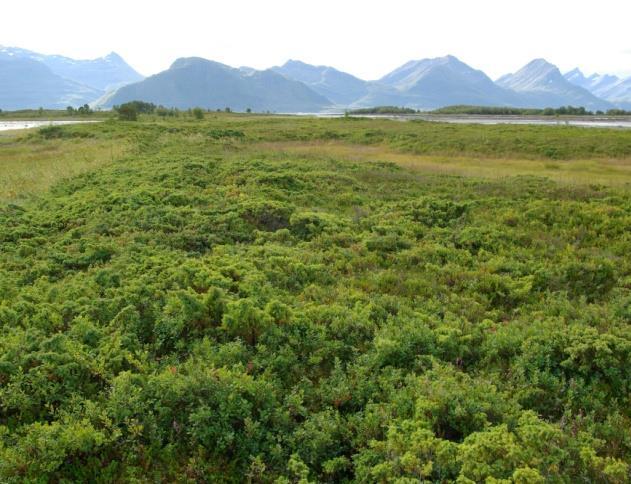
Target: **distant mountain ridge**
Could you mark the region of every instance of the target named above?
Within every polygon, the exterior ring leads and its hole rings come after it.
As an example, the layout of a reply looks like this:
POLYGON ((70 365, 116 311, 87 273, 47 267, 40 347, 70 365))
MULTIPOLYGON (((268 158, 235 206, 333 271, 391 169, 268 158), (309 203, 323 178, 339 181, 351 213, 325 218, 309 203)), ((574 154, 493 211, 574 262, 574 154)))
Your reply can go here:
MULTIPOLYGON (((619 103, 603 99, 578 83, 576 78, 572 83, 562 75, 557 67, 543 59, 535 59, 514 74, 506 75, 494 82, 483 71, 474 69, 452 55, 443 57, 410 61, 376 81, 364 81, 348 74, 356 88, 355 94, 366 94, 353 100, 343 86, 326 79, 326 72, 335 72, 337 79, 346 74, 331 67, 315 66, 292 60, 283 66, 274 69, 286 76, 304 83, 324 94, 327 88, 326 95, 337 104, 345 107, 360 108, 384 105, 404 106, 416 109, 432 109, 449 105, 469 105, 508 106, 530 108, 556 108, 567 105, 582 106, 591 110, 609 110, 619 103), (335 96, 330 91, 336 89, 338 93, 344 92, 345 98, 335 96)), ((606 84, 619 86, 618 91, 608 95, 624 99, 627 94, 628 84, 612 82, 612 76, 600 76, 589 80, 602 87, 606 84)))
POLYGON ((44 63, 50 67, 52 71, 64 77, 104 91, 108 91, 144 79, 144 77, 127 64, 117 53, 113 52, 103 57, 90 60, 74 61, 71 59, 59 56, 50 56, 44 60, 44 63))
POLYGON ((0 46, 0 58, 15 58, 28 59, 42 63, 49 67, 53 73, 69 80, 103 91, 114 89, 126 84, 141 81, 144 77, 126 63, 122 57, 114 52, 100 58, 84 60, 80 60, 58 55, 47 55, 20 48, 0 46))
POLYGON ((260 71, 249 69, 238 69, 213 61, 194 57, 177 59, 169 69, 137 83, 125 86, 100 101, 101 106, 110 107, 134 100, 141 100, 167 106, 185 109, 200 106, 205 108, 220 109, 227 107, 239 111, 250 109, 258 111, 297 112, 312 112, 322 110, 332 105, 331 101, 311 89, 302 82, 291 80, 271 69, 260 71))
POLYGON ((62 56, 46 55, 19 48, 0 46, 0 109, 55 108, 88 103, 95 106, 108 108, 131 100, 141 100, 178 108, 200 107, 204 108, 282 112, 315 112, 391 105, 426 110, 452 105, 473 105, 528 108, 556 108, 569 105, 603 111, 614 108, 631 109, 631 78, 621 79, 615 76, 594 74, 588 77, 578 69, 562 74, 556 66, 543 59, 536 59, 514 73, 505 75, 494 81, 483 72, 450 55, 442 57, 409 61, 376 81, 367 81, 330 66, 308 64, 298 60, 289 60, 284 65, 262 70, 246 67, 235 68, 210 60, 194 57, 178 59, 166 70, 145 79, 114 52, 98 59, 77 60, 62 56))
POLYGON ((7 110, 14 110, 43 107, 54 109, 64 109, 68 106, 79 106, 89 103, 99 96, 103 92, 64 78, 55 74, 43 63, 25 58, 6 58, 0 57, 0 109, 7 110))
POLYGON ((600 96, 605 91, 609 88, 618 83, 621 79, 614 75, 602 75, 595 73, 588 77, 586 77, 580 69, 576 68, 563 75, 571 83, 586 89, 596 96, 600 96))
POLYGON ((338 105, 349 105, 358 99, 368 94, 369 90, 369 82, 360 79, 352 75, 328 66, 313 66, 300 61, 293 60, 289 60, 282 66, 278 66, 272 67, 272 70, 281 74, 290 79, 296 80, 305 84, 315 91, 338 105))
POLYGON ((622 108, 631 109, 631 78, 624 79, 611 75, 604 75, 594 74, 587 77, 577 68, 566 73, 564 77, 570 82, 585 88, 596 96, 622 108))
POLYGON ((621 107, 625 109, 631 110, 631 78, 627 78, 619 81, 602 92, 602 96, 610 102, 617 106, 621 107))
POLYGON ((518 98, 515 94, 496 85, 484 72, 472 68, 455 57, 450 55, 443 57, 411 61, 381 78, 379 82, 384 85, 394 88, 404 96, 414 101, 411 107, 426 108, 436 108, 451 104, 489 105, 490 106, 515 104, 519 102, 518 98))
POLYGON ((581 106, 590 109, 603 110, 613 108, 612 104, 597 97, 586 89, 570 82, 564 77, 556 66, 543 59, 535 59, 514 74, 508 74, 500 78, 495 82, 502 87, 515 92, 521 96, 524 106, 535 107, 556 107, 563 105, 581 106))
POLYGON ((0 109, 18 109, 42 107, 55 109, 81 105, 92 102, 102 96, 105 92, 144 79, 141 75, 130 66, 117 54, 113 52, 104 57, 88 60, 78 60, 63 56, 42 54, 21 48, 0 46, 0 109))

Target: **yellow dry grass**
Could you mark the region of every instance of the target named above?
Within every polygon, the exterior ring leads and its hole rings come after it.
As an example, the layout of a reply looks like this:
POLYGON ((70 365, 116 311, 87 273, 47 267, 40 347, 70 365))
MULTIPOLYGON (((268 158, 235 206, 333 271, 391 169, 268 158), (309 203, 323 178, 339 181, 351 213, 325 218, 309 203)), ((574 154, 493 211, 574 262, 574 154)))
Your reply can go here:
POLYGON ((411 170, 429 173, 453 175, 494 179, 520 175, 529 175, 546 177, 558 182, 568 184, 601 184, 611 186, 631 186, 631 160, 610 159, 576 160, 544 160, 459 156, 417 155, 394 151, 382 145, 360 145, 337 142, 276 142, 256 144, 257 149, 311 157, 327 157, 362 162, 390 162, 411 170))
MULTIPOLYGON (((265 142, 251 144, 247 149, 307 157, 340 159, 358 162, 390 162, 416 172, 494 179, 518 175, 543 176, 564 184, 600 184, 619 187, 631 187, 631 160, 626 159, 560 160, 541 160, 510 158, 432 155, 418 155, 397 151, 383 145, 364 145, 333 141, 265 142)), ((27 139, 24 131, 0 132, 0 203, 21 203, 40 194, 59 181, 103 166, 119 158, 127 151, 129 143, 93 138, 59 139, 44 140, 36 138, 27 139)))
POLYGON ((59 181, 100 167, 120 157, 125 151, 126 145, 119 140, 115 142, 90 138, 42 140, 36 139, 29 140, 21 139, 24 132, 7 132, 0 133, 0 202, 9 203, 20 203, 46 190, 59 181))

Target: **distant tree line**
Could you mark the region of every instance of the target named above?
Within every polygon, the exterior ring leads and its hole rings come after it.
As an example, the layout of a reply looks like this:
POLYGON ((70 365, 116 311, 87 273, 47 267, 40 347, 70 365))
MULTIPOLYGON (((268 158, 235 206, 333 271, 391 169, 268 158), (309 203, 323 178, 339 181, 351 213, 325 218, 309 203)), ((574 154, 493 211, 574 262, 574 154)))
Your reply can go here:
POLYGON ((72 106, 68 106, 66 109, 67 113, 72 116, 75 115, 90 115, 94 113, 94 112, 90 107, 88 104, 84 104, 84 105, 77 108, 75 108, 72 106))
POLYGON ((557 108, 550 107, 542 109, 505 107, 483 106, 456 105, 454 106, 448 106, 430 112, 433 114, 461 114, 484 115, 532 115, 555 116, 560 115, 583 116, 603 115, 616 116, 631 115, 631 111, 627 111, 620 109, 611 109, 607 111, 589 111, 584 107, 564 106, 557 108))
POLYGON ((179 116, 180 112, 174 108, 167 108, 163 106, 148 102, 136 100, 114 106, 113 108, 118 114, 120 119, 129 121, 133 121, 137 120, 139 114, 156 114, 163 117, 172 117, 179 116))
MULTIPOLYGON (((184 112, 176 108, 168 108, 161 105, 156 105, 153 103, 136 100, 114 106, 113 109, 117 112, 120 119, 130 121, 136 121, 139 114, 155 114, 162 117, 178 117, 184 112)), ((203 110, 200 106, 186 110, 185 113, 199 120, 203 119, 206 112, 214 112, 210 109, 203 110)), ((216 112, 222 112, 231 113, 232 109, 228 106, 223 109, 216 109, 216 112)), ((247 108, 245 113, 252 113, 251 108, 247 108)))
POLYGON ((376 106, 378 107, 364 108, 347 111, 347 114, 354 115, 379 114, 416 114, 422 112, 411 108, 391 106, 376 106))
POLYGON ((629 116, 631 115, 631 111, 627 110, 619 109, 611 109, 606 112, 607 115, 614 116, 629 116))
MULTIPOLYGON (((175 108, 170 108, 152 103, 138 100, 134 100, 120 105, 113 106, 113 110, 118 114, 119 119, 126 120, 136 120, 140 114, 156 115, 162 117, 178 117, 183 114, 187 114, 197 119, 203 119, 205 113, 220 112, 231 113, 232 109, 229 107, 213 109, 206 109, 199 107, 192 108, 185 111, 175 108)), ((46 110, 42 107, 35 110, 31 109, 8 111, 0 109, 0 116, 5 116, 11 113, 18 113, 24 115, 31 113, 41 116, 45 114, 52 115, 59 115, 62 110, 46 110)), ((71 106, 67 106, 65 111, 68 116, 87 115, 91 115, 96 112, 87 103, 82 106, 77 107, 71 106)), ((251 108, 247 108, 244 113, 253 113, 251 108)), ((270 110, 265 112, 270 115, 270 110)))

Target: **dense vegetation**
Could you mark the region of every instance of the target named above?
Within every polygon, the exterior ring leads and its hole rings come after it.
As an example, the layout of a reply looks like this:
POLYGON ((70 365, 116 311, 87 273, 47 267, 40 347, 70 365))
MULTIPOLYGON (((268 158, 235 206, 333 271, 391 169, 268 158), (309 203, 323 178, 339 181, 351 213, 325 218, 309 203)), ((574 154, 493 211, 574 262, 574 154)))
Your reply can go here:
POLYGON ((72 106, 68 106, 66 109, 67 115, 72 116, 76 114, 85 116, 89 116, 93 114, 94 114, 94 110, 87 104, 83 104, 85 105, 75 108, 72 106))
MULTIPOLYGON (((620 130, 586 129, 568 126, 551 127, 502 125, 496 126, 458 125, 417 121, 406 123, 393 122, 386 119, 363 119, 359 118, 323 119, 272 116, 208 114, 204 123, 200 123, 188 112, 174 111, 172 115, 164 116, 157 110, 152 116, 141 115, 142 123, 151 120, 174 134, 186 130, 187 136, 205 136, 207 132, 216 139, 232 139, 244 145, 290 154, 327 156, 332 158, 371 161, 392 160, 403 166, 435 173, 495 178, 523 174, 544 176, 567 183, 585 182, 622 185, 631 182, 631 164, 619 161, 631 158, 631 141, 627 132, 620 130)), ((137 136, 126 125, 107 122, 96 130, 89 126, 78 125, 61 128, 47 128, 35 134, 0 131, 0 203, 20 203, 37 196, 57 181, 91 170, 117 159, 137 142, 137 136)))
POLYGON ((387 161, 370 163, 320 154, 299 155, 282 150, 280 143, 346 142, 355 146, 379 144, 401 152, 521 157, 534 160, 600 158, 626 165, 631 161, 631 132, 531 126, 460 126, 347 119, 324 120, 219 115, 203 119, 143 117, 137 122, 69 126, 36 132, 11 141, 13 148, 94 140, 131 146, 114 161, 63 182, 26 204, 0 204, 0 481, 5 482, 465 482, 628 482, 631 456, 631 236, 631 193, 628 187, 556 184, 545 178, 517 176, 494 180, 410 171, 387 161))
MULTIPOLYGON (((141 101, 131 101, 112 108, 118 115, 119 119, 129 121, 137 121, 138 115, 145 114, 154 114, 160 117, 177 117, 188 114, 199 120, 203 119, 205 111, 201 108, 197 107, 184 111, 174 108, 167 108, 161 105, 157 106, 155 104, 141 101)), ((231 112, 231 108, 225 108, 225 112, 231 112)), ((247 108, 247 112, 250 113, 251 109, 247 108)))
POLYGON ((349 114, 356 115, 379 114, 416 114, 420 112, 420 111, 411 108, 391 106, 380 106, 376 107, 355 109, 347 112, 349 114))
MULTIPOLYGON (((583 107, 563 106, 556 108, 546 108, 542 109, 534 108, 521 108, 505 106, 482 106, 460 105, 455 105, 451 106, 447 106, 428 112, 432 114, 453 115, 492 115, 499 116, 503 115, 524 116, 592 116, 596 115, 619 116, 631 116, 631 111, 627 111, 620 109, 611 109, 605 112, 601 111, 589 111, 583 107)), ((363 108, 349 111, 348 114, 355 115, 405 115, 422 114, 422 111, 409 108, 392 106, 377 106, 379 107, 363 108)))
POLYGON ((534 109, 510 107, 484 106, 456 105, 439 108, 431 112, 435 114, 460 114, 483 115, 541 115, 544 111, 541 109, 534 109))

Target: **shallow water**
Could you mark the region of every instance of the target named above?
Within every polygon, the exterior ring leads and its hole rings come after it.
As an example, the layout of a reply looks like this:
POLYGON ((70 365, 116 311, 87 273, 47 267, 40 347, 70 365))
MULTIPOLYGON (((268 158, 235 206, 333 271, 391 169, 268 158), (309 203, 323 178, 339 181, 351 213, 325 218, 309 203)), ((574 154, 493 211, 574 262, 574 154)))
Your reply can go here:
POLYGON ((431 121, 465 124, 482 124, 486 125, 509 124, 543 125, 558 126, 575 126, 586 127, 609 128, 631 128, 631 119, 625 118, 621 119, 609 118, 578 119, 574 118, 566 119, 556 119, 515 117, 473 116, 464 117, 462 116, 419 116, 416 118, 431 121))
POLYGON ((30 120, 6 121, 0 120, 0 131, 15 130, 27 129, 36 128, 44 126, 59 125, 75 124, 95 122, 97 121, 76 121, 66 120, 62 121, 52 120, 40 121, 30 120))
MULTIPOLYGON (((564 118, 529 116, 454 115, 411 114, 409 115, 350 115, 354 117, 377 119, 388 119, 402 121, 420 120, 461 124, 475 124, 490 125, 505 124, 528 125, 557 126, 570 126, 604 128, 612 128, 631 129, 631 117, 618 118, 605 116, 584 118, 570 117, 564 118)), ((301 115, 331 118, 343 117, 344 113, 299 113, 301 115)))

